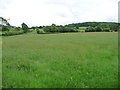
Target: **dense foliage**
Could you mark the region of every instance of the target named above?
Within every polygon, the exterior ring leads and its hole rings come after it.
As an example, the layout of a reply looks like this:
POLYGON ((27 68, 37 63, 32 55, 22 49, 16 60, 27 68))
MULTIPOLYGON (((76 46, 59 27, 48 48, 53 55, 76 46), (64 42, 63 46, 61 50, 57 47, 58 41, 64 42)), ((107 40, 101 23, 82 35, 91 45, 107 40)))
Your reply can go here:
POLYGON ((105 32, 118 31, 120 27, 120 25, 118 23, 110 22, 86 22, 82 23, 75 23, 66 25, 66 26, 73 27, 87 27, 86 30, 86 32, 105 32))
POLYGON ((2 32, 2 36, 10 36, 22 34, 25 32, 20 28, 16 27, 17 28, 13 28, 9 27, 10 28, 7 27, 8 30, 6 30, 2 32))
POLYGON ((7 26, 2 26, 2 31, 9 31, 9 27, 7 26))
POLYGON ((18 27, 7 26, 3 26, 2 30, 3 32, 2 36, 3 34, 3 36, 16 35, 26 33, 31 31, 32 30, 36 30, 36 33, 39 34, 55 33, 60 33, 75 32, 116 32, 120 29, 120 25, 119 23, 107 22, 87 22, 83 23, 75 23, 62 26, 64 25, 58 25, 54 24, 47 26, 35 26, 30 28, 26 25, 28 24, 23 23, 21 24, 22 28, 18 27), (14 29, 16 30, 13 30, 14 29))
POLYGON ((22 31, 23 29, 24 33, 27 33, 29 31, 28 26, 24 23, 22 23, 21 25, 22 27, 22 31))
POLYGON ((79 23, 64 25, 66 26, 51 24, 53 25, 48 26, 44 26, 34 27, 31 28, 36 29, 37 27, 37 32, 39 35, 38 31, 39 33, 39 28, 40 30, 43 29, 43 32, 46 33, 57 33, 72 32, 115 32, 119 30, 120 26, 118 23, 108 22, 86 22, 84 23, 79 23))
POLYGON ((59 32, 63 32, 61 33, 68 32, 77 32, 78 30, 76 28, 72 27, 65 26, 59 25, 61 26, 57 26, 54 24, 50 25, 52 26, 47 26, 42 29, 46 32, 54 32, 52 33, 59 32))

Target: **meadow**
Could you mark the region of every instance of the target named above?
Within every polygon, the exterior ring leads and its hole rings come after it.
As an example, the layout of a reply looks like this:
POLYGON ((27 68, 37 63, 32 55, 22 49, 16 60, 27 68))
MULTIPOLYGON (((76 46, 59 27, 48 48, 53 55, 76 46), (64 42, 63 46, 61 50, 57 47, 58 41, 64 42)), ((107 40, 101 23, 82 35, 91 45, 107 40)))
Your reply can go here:
MULTIPOLYGON (((2 37, 0 37, 0 90, 2 87, 2 37)), ((0 31, 0 33, 1 33, 1 32, 0 31)))
POLYGON ((3 70, 2 75, 3 75, 2 80, 3 88, 24 88, 22 87, 29 88, 113 88, 117 87, 118 83, 118 33, 114 32, 92 32, 90 33, 72 33, 50 34, 41 34, 29 33, 20 35, 12 36, 5 37, 4 35, 2 38, 2 44, 3 42, 2 51, 2 65, 3 70))

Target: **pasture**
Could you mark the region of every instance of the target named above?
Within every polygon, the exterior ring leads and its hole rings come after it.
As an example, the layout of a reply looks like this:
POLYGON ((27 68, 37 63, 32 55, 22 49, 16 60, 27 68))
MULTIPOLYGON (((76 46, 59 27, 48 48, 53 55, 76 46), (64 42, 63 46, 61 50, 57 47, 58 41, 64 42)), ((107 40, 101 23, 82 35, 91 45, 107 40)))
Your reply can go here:
POLYGON ((45 34, 39 34, 29 33, 21 35, 12 36, 4 37, 3 35, 2 40, 3 45, 2 48, 2 61, 3 71, 2 76, 3 74, 2 80, 3 88, 21 88, 25 87, 26 88, 112 88, 117 87, 118 81, 118 33, 112 32, 100 32, 98 33, 95 32, 91 33, 77 33, 45 34))
MULTIPOLYGON (((0 37, 0 90, 2 87, 2 37, 0 37)), ((0 31, 0 33, 1 33, 1 32, 0 31)))

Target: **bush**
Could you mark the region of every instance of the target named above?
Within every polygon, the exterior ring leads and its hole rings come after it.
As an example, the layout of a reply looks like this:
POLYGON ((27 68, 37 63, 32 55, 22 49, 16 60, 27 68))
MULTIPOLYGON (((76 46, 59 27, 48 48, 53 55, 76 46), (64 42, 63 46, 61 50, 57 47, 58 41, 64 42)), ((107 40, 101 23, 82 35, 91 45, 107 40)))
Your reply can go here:
POLYGON ((37 34, 44 34, 45 33, 43 29, 36 29, 37 34))
POLYGON ((88 27, 87 27, 85 31, 88 32, 101 32, 102 30, 103 29, 99 26, 94 27, 90 26, 88 27))
POLYGON ((8 36, 19 35, 24 33, 22 29, 21 31, 6 31, 2 32, 2 36, 8 36))
POLYGON ((77 27, 73 27, 63 26, 57 26, 54 24, 50 25, 52 26, 47 26, 43 28, 43 31, 51 33, 62 32, 62 33, 67 32, 78 32, 79 30, 75 28, 77 27))
POLYGON ((99 26, 96 26, 95 29, 96 32, 101 32, 102 30, 103 29, 99 26))
POLYGON ((95 28, 90 26, 88 27, 87 27, 85 31, 88 32, 94 32, 95 30, 95 28))
POLYGON ((9 31, 9 27, 7 26, 2 26, 2 31, 9 31))
POLYGON ((85 32, 86 28, 87 27, 79 27, 79 29, 77 29, 79 33, 80 32, 85 32))
POLYGON ((103 30, 101 31, 106 32, 110 32, 110 28, 103 28, 103 30))
POLYGON ((22 29, 20 27, 16 27, 15 29, 16 31, 20 31, 22 29))
POLYGON ((80 32, 85 32, 85 30, 80 30, 80 32))

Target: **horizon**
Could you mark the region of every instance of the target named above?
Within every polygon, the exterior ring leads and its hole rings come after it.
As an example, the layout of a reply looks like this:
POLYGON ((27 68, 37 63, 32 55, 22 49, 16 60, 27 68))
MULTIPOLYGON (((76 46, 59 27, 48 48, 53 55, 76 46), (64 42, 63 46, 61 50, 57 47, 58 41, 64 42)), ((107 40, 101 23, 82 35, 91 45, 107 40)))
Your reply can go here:
POLYGON ((65 25, 74 23, 93 22, 118 22, 118 4, 119 0, 104 0, 100 1, 92 0, 91 1, 87 0, 63 0, 59 1, 53 0, 35 0, 37 1, 31 0, 25 0, 27 1, 19 0, 1 0, 0 3, 0 14, 3 18, 7 19, 9 23, 13 26, 21 26, 21 25, 23 22, 27 24, 29 27, 34 26, 39 26, 55 24, 58 25, 65 25))
MULTIPOLYGON (((28 26, 29 28, 33 27, 46 26, 52 26, 50 25, 54 24, 58 26, 63 25, 62 26, 73 24, 86 23, 120 23, 118 22, 112 22, 100 21, 102 22, 98 21, 88 21, 84 22, 79 22, 73 23, 63 24, 65 25, 52 23, 48 25, 38 25, 28 26)), ((21 24, 24 23, 27 25, 27 23, 23 22, 18 26, 13 25, 9 24, 13 27, 21 27, 21 24)), ((2 25, 1 23, 0 25, 2 25)), ((5 18, 4 17, 4 19, 5 19, 5 18)), ((9 22, 8 21, 8 23, 9 23, 9 22)))

